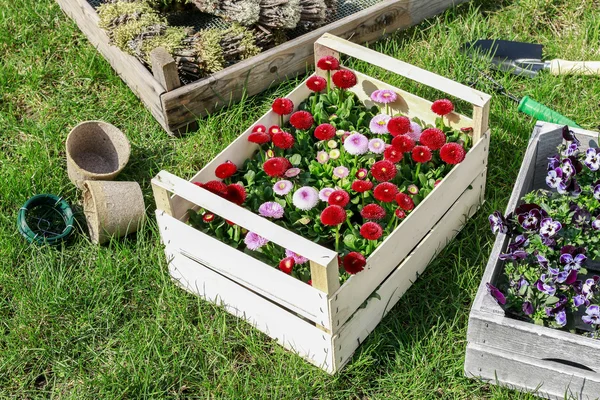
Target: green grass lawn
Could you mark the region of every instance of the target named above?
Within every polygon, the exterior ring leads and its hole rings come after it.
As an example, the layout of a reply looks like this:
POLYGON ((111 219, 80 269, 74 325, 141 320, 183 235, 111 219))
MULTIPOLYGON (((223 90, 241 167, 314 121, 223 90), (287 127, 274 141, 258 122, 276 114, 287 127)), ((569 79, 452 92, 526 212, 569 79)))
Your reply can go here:
MULTIPOLYGON (((270 107, 272 99, 285 94, 299 82, 293 80, 203 120, 199 131, 179 139, 168 137, 137 98, 52 0, 0 0, 0 394, 0 398, 54 398, 91 399, 133 398, 418 399, 526 399, 535 397, 464 378, 463 368, 468 316, 493 240, 486 218, 491 211, 505 208, 534 121, 516 111, 516 103, 495 95, 491 108, 492 139, 488 175, 487 203, 438 257, 365 342, 342 372, 332 377, 291 354, 264 335, 220 309, 178 289, 170 281, 153 214, 154 206, 149 180, 163 168, 188 179, 270 107), (27 198, 36 193, 62 194, 81 213, 80 194, 67 178, 64 141, 70 129, 82 120, 106 120, 122 129, 132 142, 132 160, 118 179, 138 181, 144 190, 149 219, 141 233, 100 247, 91 244, 82 225, 68 245, 57 249, 28 246, 16 231, 16 213, 27 198)), ((469 62, 458 50, 463 41, 491 37, 544 43, 546 59, 600 60, 600 2, 596 0, 474 0, 370 46, 379 51, 464 83, 471 79, 469 62)), ((556 109, 590 130, 600 125, 599 77, 557 77, 545 74, 532 81, 502 74, 498 79, 517 95, 527 95, 556 109)), ((441 95, 360 62, 348 61, 350 66, 430 99, 441 95)))

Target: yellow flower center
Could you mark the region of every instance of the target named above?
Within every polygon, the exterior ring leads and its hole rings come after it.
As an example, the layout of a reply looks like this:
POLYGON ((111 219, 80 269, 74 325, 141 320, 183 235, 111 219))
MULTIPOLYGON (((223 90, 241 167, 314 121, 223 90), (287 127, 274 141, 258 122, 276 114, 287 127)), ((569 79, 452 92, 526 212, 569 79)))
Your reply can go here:
POLYGON ((381 126, 385 125, 387 123, 383 120, 376 122, 381 126))
POLYGON ((386 172, 386 168, 382 168, 381 170, 382 172, 386 172))
POLYGON ((383 96, 386 97, 390 97, 390 94, 388 93, 384 93, 383 96))
POLYGON ((283 183, 280 183, 279 186, 280 189, 283 189, 287 186, 283 183))
POLYGON ((381 147, 381 143, 379 142, 375 142, 374 144, 373 142, 373 147, 377 148, 381 147))

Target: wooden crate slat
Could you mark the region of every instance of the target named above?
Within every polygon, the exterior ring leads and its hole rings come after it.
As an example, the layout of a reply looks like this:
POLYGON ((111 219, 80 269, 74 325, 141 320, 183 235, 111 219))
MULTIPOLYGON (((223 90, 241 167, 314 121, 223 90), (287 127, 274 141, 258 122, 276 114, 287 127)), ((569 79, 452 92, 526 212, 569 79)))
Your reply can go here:
POLYGON ((164 243, 183 255, 218 273, 223 275, 243 286, 268 298, 326 328, 330 328, 330 321, 327 304, 327 295, 307 284, 284 273, 240 251, 233 249, 229 246, 158 210, 156 216, 164 243))
POLYGON ((320 329, 283 309, 275 304, 248 290, 234 282, 183 256, 167 245, 166 254, 169 261, 169 271, 174 280, 184 289, 210 302, 221 305, 231 314, 247 321, 253 326, 276 340, 287 349, 293 351, 313 364, 329 372, 333 372, 331 337, 320 329))
POLYGON ((333 296, 331 301, 334 323, 334 330, 345 322, 391 271, 397 266, 399 261, 404 259, 443 215, 462 193, 464 189, 471 182, 486 168, 489 143, 489 132, 469 152, 465 160, 454 168, 444 179, 406 218, 396 229, 371 255, 367 260, 367 265, 364 271, 351 277, 333 296), (409 237, 406 232, 411 232, 409 237))
POLYGON ((569 399, 584 400, 596 400, 600 398, 600 378, 598 374, 550 361, 541 361, 537 359, 516 354, 512 354, 478 345, 470 345, 467 349, 465 365, 465 375, 525 392, 531 393, 544 398, 559 400, 569 399))
POLYGON ((334 346, 335 362, 338 369, 348 362, 356 349, 360 345, 423 272, 432 259, 457 235, 470 217, 478 210, 484 199, 486 176, 487 170, 483 169, 477 176, 471 184, 472 189, 467 189, 429 233, 412 252, 395 270, 385 281, 377 291, 380 299, 374 298, 370 299, 366 307, 357 311, 333 339, 334 346))

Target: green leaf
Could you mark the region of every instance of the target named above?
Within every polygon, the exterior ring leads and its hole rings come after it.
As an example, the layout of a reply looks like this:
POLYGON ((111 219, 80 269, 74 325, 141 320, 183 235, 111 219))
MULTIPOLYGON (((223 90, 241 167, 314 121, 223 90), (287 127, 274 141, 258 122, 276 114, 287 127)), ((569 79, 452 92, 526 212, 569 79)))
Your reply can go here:
POLYGON ((354 248, 354 244, 356 240, 356 238, 353 234, 349 234, 345 236, 344 237, 343 241, 345 245, 349 247, 354 248))
POLYGON ((252 170, 248 170, 244 176, 244 178, 250 186, 254 181, 254 177, 255 179, 256 173, 252 170))
POLYGON ((559 298, 554 296, 550 296, 546 299, 545 304, 545 305, 550 306, 556 304, 559 300, 559 298))
POLYGON ((302 156, 299 154, 293 154, 289 159, 292 165, 296 166, 300 165, 302 160, 302 156))

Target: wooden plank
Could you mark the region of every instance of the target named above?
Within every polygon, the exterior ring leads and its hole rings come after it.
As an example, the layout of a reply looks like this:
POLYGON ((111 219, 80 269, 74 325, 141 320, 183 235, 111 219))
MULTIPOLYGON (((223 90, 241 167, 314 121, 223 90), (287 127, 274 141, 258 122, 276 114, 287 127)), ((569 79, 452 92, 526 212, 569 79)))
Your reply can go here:
MULTIPOLYGON (((312 261, 310 261, 311 282, 312 286, 325 293, 329 296, 336 292, 340 288, 339 275, 339 269, 338 260, 337 257, 330 261, 328 265, 322 265, 312 261)), ((331 322, 329 321, 326 328, 331 328, 331 322)), ((328 309, 328 303, 324 306, 328 309)))
POLYGON ((328 32, 339 37, 346 38, 358 43, 380 39, 383 33, 389 33, 406 28, 442 11, 452 5, 463 3, 468 0, 387 0, 334 22, 218 72, 205 79, 167 93, 162 96, 162 104, 168 119, 168 124, 171 129, 175 129, 211 112, 238 100, 244 95, 253 95, 289 77, 305 72, 307 67, 313 64, 314 42, 322 35, 328 32))
POLYGON ((408 216, 396 229, 368 258, 365 270, 351 277, 332 297, 331 306, 334 321, 333 326, 334 331, 344 323, 369 296, 392 270, 397 266, 399 261, 403 260, 437 222, 476 177, 486 168, 489 142, 489 131, 470 151, 464 161, 453 169, 444 179, 408 216))
POLYGON ((136 94, 164 129, 169 130, 164 117, 160 96, 165 90, 147 69, 136 58, 125 53, 116 47, 111 45, 108 36, 98 25, 99 17, 94 8, 85 0, 56 0, 64 12, 74 20, 80 29, 86 36, 90 42, 106 59, 132 91, 136 94))
POLYGON ((159 210, 165 213, 170 216, 172 216, 173 212, 170 193, 166 190, 152 183, 153 196, 155 200, 157 210, 159 210))
POLYGON ((534 394, 547 399, 562 400, 566 399, 589 400, 600 398, 600 376, 596 373, 550 361, 541 361, 522 355, 510 354, 483 346, 472 344, 468 344, 466 354, 465 373, 467 377, 480 379, 491 383, 534 394))
POLYGON ((489 99, 484 105, 480 106, 473 106, 473 119, 474 123, 473 128, 473 142, 477 142, 482 135, 489 129, 489 118, 490 104, 489 99))
POLYGON ((370 299, 365 308, 358 310, 333 339, 336 369, 340 368, 349 361, 353 353, 403 295, 425 269, 430 262, 458 233, 467 221, 478 209, 483 202, 485 192, 486 170, 483 170, 471 184, 472 189, 466 189, 460 197, 443 217, 414 250, 394 271, 383 283, 377 292, 381 299, 370 299))
POLYGON ((321 291, 276 269, 201 232, 192 227, 157 210, 156 216, 163 242, 179 253, 273 301, 285 307, 326 328, 330 328, 330 322, 327 298, 321 291))
POLYGON ((448 94, 452 96, 463 100, 473 105, 480 107, 484 107, 490 100, 491 96, 477 90, 461 84, 455 81, 436 74, 375 51, 327 33, 318 39, 316 43, 331 49, 382 68, 448 94))
POLYGON ((278 306, 221 275, 183 256, 168 246, 166 252, 169 263, 169 271, 173 279, 184 289, 212 303, 223 306, 227 312, 246 321, 270 337, 275 339, 287 349, 293 351, 313 364, 329 372, 333 372, 331 341, 331 336, 309 323, 278 306))
POLYGON ((159 47, 152 50, 150 54, 153 75, 166 91, 171 91, 181 86, 181 82, 179 76, 176 62, 167 50, 161 47, 159 47))
POLYGON ((185 180, 162 170, 151 182, 156 185, 189 201, 246 229, 256 233, 272 242, 292 251, 322 265, 329 265, 331 261, 337 257, 337 253, 291 232, 284 228, 252 212, 229 201, 225 201, 220 197, 185 180))

